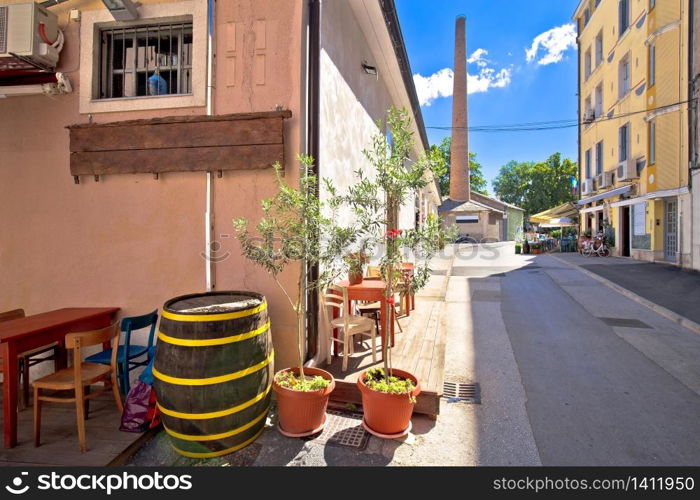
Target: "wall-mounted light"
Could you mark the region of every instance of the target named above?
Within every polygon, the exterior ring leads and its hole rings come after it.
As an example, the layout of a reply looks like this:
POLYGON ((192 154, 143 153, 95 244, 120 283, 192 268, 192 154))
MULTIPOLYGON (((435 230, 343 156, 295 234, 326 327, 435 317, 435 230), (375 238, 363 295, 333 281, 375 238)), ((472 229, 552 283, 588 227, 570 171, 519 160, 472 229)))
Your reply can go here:
POLYGON ((117 21, 131 21, 137 19, 139 15, 136 4, 130 0, 102 0, 103 3, 117 21))
POLYGON ((378 78, 378 70, 376 66, 372 66, 367 63, 366 61, 362 61, 362 67, 366 74, 377 76, 377 80, 378 78))

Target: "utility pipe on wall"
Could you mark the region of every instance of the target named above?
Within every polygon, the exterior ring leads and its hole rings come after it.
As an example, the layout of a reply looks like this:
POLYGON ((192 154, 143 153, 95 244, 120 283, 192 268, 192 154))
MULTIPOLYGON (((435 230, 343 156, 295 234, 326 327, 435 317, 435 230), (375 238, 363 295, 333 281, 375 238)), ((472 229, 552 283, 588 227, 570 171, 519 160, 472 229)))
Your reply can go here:
MULTIPOLYGON (((205 247, 204 251, 205 259, 205 279, 206 291, 212 291, 215 287, 213 261, 211 256, 212 240, 212 230, 214 221, 213 212, 213 173, 210 171, 206 171, 206 196, 205 219, 205 247)), ((213 53, 214 49, 213 44, 214 18, 215 0, 208 0, 207 21, 207 69, 206 92, 206 116, 213 116, 213 99, 212 92, 213 88, 212 84, 213 80, 213 53)))

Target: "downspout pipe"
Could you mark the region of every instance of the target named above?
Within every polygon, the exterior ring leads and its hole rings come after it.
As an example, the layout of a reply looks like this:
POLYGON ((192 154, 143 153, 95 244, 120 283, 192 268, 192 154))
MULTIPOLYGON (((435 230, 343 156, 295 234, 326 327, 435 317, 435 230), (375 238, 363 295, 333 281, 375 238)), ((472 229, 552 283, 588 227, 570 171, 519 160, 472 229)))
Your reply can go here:
MULTIPOLYGON (((321 0, 309 0, 308 39, 307 56, 308 60, 307 73, 307 106, 306 133, 307 141, 306 148, 308 153, 314 160, 312 169, 309 173, 320 180, 320 160, 319 156, 320 132, 320 74, 321 0)), ((319 361, 319 320, 319 300, 318 293, 314 291, 309 291, 306 298, 307 324, 307 333, 306 360, 314 364, 319 361)), ((306 268, 307 282, 312 282, 317 280, 319 276, 319 263, 309 263, 306 268)), ((319 195, 320 182, 316 182, 316 196, 319 195)))
MULTIPOLYGON (((212 234, 214 221, 213 212, 213 173, 210 171, 206 171, 206 195, 205 218, 205 247, 204 251, 205 259, 205 283, 206 291, 212 291, 215 287, 213 261, 211 253, 212 245, 212 234)), ((213 43, 214 29, 215 0, 208 0, 207 19, 207 69, 206 92, 206 116, 213 116, 213 57, 214 47, 213 43)))

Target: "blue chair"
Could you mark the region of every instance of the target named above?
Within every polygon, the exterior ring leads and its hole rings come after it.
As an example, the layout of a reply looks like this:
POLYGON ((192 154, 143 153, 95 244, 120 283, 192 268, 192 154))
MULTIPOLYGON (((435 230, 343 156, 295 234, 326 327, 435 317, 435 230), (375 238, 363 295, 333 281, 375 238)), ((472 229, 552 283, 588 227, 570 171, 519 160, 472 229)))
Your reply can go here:
MULTIPOLYGON (((130 391, 129 372, 140 366, 147 366, 154 356, 155 348, 153 344, 154 334, 158 318, 157 309, 152 312, 141 316, 131 317, 126 317, 121 320, 121 331, 125 333, 124 344, 118 346, 117 361, 119 371, 118 378, 122 393, 126 395, 130 391), (150 329, 147 346, 141 345, 131 345, 131 334, 133 330, 137 330, 148 327, 150 325, 150 329), (135 361, 135 359, 147 356, 143 360, 135 361)), ((112 348, 106 350, 88 357, 84 360, 88 362, 110 365, 111 361, 112 348)))

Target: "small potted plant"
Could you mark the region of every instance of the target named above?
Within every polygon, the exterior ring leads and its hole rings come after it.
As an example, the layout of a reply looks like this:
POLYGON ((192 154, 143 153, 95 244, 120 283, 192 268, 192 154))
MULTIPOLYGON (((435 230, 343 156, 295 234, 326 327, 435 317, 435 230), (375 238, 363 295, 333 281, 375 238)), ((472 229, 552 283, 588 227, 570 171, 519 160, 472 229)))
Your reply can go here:
POLYGON ((367 255, 361 251, 346 254, 343 259, 348 268, 348 279, 350 285, 362 284, 364 272, 364 265, 368 263, 369 259, 367 255))
POLYGON ((522 249, 522 245, 520 243, 516 243, 515 246, 515 254, 521 254, 522 249))
POLYGON ((323 216, 324 206, 317 194, 315 176, 308 174, 314 161, 308 156, 300 156, 301 167, 300 188, 296 189, 288 185, 282 178, 280 164, 274 164, 279 192, 271 199, 262 201, 263 217, 256 227, 259 237, 249 231, 249 223, 244 217, 233 221, 244 257, 267 270, 282 291, 297 316, 297 366, 284 368, 275 373, 272 383, 277 399, 280 433, 290 437, 299 437, 311 435, 320 431, 326 420, 325 413, 329 397, 335 386, 334 377, 325 370, 304 366, 305 326, 305 300, 308 291, 321 289, 338 277, 339 269, 335 264, 338 259, 338 251, 354 241, 353 231, 336 226, 334 217, 323 216), (296 273, 297 290, 287 290, 278 277, 287 268, 292 268, 296 273), (308 282, 305 278, 306 265, 311 262, 321 264, 324 270, 316 281, 308 282))
POLYGON ((538 242, 534 242, 529 244, 531 253, 534 254, 541 254, 541 243, 538 242))

